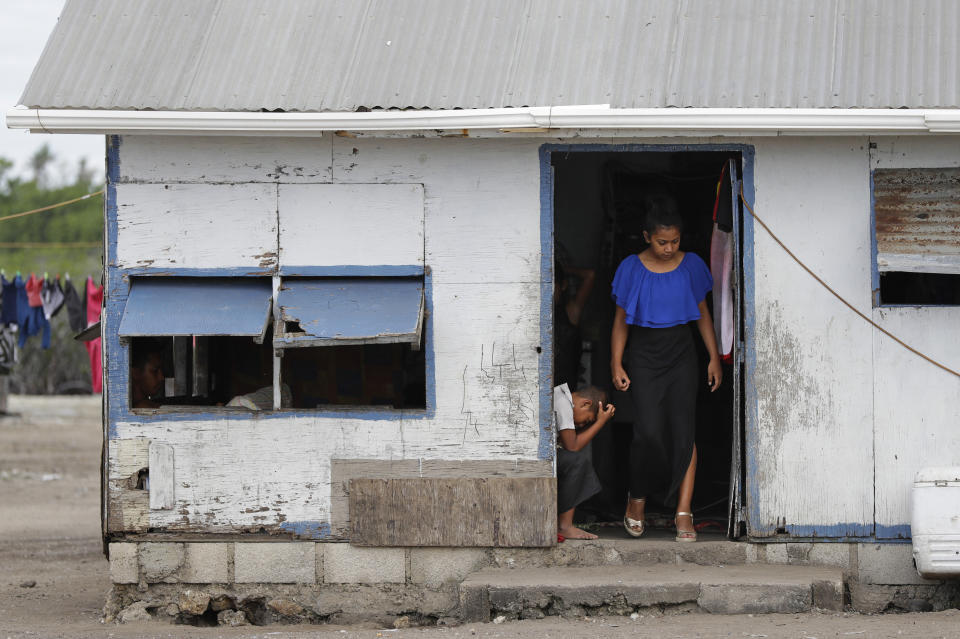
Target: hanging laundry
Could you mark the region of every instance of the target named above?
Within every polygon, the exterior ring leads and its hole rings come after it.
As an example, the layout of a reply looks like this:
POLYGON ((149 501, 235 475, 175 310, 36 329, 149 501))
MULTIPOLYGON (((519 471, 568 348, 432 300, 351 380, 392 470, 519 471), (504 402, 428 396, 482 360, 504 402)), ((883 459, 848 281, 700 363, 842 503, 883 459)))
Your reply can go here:
MULTIPOLYGON (((42 303, 35 306, 30 304, 30 296, 27 289, 27 284, 23 282, 22 278, 18 277, 14 280, 17 290, 17 323, 19 327, 19 333, 18 344, 20 348, 24 347, 28 338, 42 332, 42 347, 45 349, 50 347, 51 327, 43 312, 42 303)), ((36 281, 35 277, 31 276, 32 280, 36 281)))
POLYGON ((46 278, 43 282, 41 292, 41 300, 45 317, 49 320, 61 310, 64 302, 64 296, 63 291, 60 285, 59 278, 55 279, 46 278))
POLYGON ((42 302, 41 293, 43 282, 32 273, 31 274, 25 285, 28 298, 29 307, 42 307, 42 302))
POLYGON ((14 325, 18 323, 17 300, 17 291, 16 280, 21 279, 18 275, 12 280, 7 280, 4 275, 0 275, 0 286, 2 286, 2 293, 0 297, 0 325, 14 325))
POLYGON ((68 276, 63 287, 64 301, 68 315, 70 328, 74 333, 78 333, 84 329, 87 325, 85 298, 86 294, 85 290, 82 299, 68 276))
POLYGON ((0 329, 0 375, 6 375, 10 373, 18 358, 16 344, 16 326, 2 326, 0 329))
MULTIPOLYGON (((92 278, 88 276, 85 287, 87 327, 99 321, 103 297, 103 287, 95 285, 92 278)), ((84 343, 90 359, 93 393, 102 393, 102 380, 103 374, 101 352, 101 338, 97 337, 93 340, 84 343)))
POLYGON ((734 331, 734 316, 732 286, 734 251, 732 228, 733 224, 733 210, 732 189, 728 173, 727 163, 725 163, 718 183, 713 212, 714 225, 711 239, 710 266, 714 283, 713 296, 713 321, 717 337, 718 347, 724 363, 731 363, 734 331))

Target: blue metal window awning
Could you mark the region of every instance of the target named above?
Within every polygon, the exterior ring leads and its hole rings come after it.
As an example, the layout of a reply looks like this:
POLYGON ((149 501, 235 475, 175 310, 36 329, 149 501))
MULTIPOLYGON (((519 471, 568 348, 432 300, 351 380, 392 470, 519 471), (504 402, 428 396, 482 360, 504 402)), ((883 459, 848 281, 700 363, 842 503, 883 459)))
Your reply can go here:
POLYGON ((274 346, 279 348, 303 346, 335 346, 357 344, 409 343, 419 348, 424 316, 424 286, 422 278, 391 277, 327 277, 285 279, 280 288, 277 299, 280 320, 278 329, 275 333, 274 346))
POLYGON ((270 319, 272 292, 271 280, 264 278, 191 278, 144 277, 133 279, 129 295, 120 324, 119 335, 125 337, 148 336, 249 336, 260 342, 265 338, 270 319))

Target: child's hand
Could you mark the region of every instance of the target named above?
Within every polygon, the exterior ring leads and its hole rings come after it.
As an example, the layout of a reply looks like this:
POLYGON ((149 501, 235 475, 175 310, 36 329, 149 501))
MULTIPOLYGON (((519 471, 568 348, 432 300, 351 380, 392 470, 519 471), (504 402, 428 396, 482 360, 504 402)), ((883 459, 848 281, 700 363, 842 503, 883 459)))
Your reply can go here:
POLYGON ((600 402, 599 407, 598 421, 605 423, 611 419, 614 415, 615 411, 615 407, 613 404, 600 402))

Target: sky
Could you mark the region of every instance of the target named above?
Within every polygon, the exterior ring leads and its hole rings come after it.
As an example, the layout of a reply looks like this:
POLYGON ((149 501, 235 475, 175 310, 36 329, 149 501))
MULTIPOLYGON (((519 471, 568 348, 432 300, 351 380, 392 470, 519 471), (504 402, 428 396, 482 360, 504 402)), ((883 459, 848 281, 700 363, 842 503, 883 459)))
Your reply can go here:
MULTIPOLYGON (((17 105, 35 64, 39 58, 49 36, 56 24, 65 0, 0 0, 0 113, 5 118, 6 111, 17 105)), ((6 128, 5 123, 0 128, 0 156, 14 161, 16 173, 29 176, 28 160, 45 141, 56 156, 52 172, 54 178, 72 179, 79 158, 86 157, 88 166, 98 168, 98 179, 102 179, 104 160, 104 137, 96 135, 36 134, 6 128)))

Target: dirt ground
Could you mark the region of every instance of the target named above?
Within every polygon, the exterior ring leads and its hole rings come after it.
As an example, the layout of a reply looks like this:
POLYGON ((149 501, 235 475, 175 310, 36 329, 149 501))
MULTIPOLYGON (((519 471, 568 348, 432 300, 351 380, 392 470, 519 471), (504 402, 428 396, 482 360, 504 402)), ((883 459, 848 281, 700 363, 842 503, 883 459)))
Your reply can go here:
POLYGON ((123 639, 162 637, 300 639, 308 637, 390 639, 441 639, 565 637, 632 638, 656 637, 687 638, 755 637, 786 638, 960 637, 960 611, 882 615, 826 614, 727 616, 696 614, 666 617, 598 618, 573 621, 556 619, 401 630, 374 628, 318 626, 281 626, 232 628, 195 628, 158 622, 121 625, 100 623, 100 611, 109 587, 108 564, 101 553, 100 532, 99 468, 101 440, 99 397, 13 397, 10 410, 20 415, 0 417, 0 638, 78 638, 111 637, 123 639))

